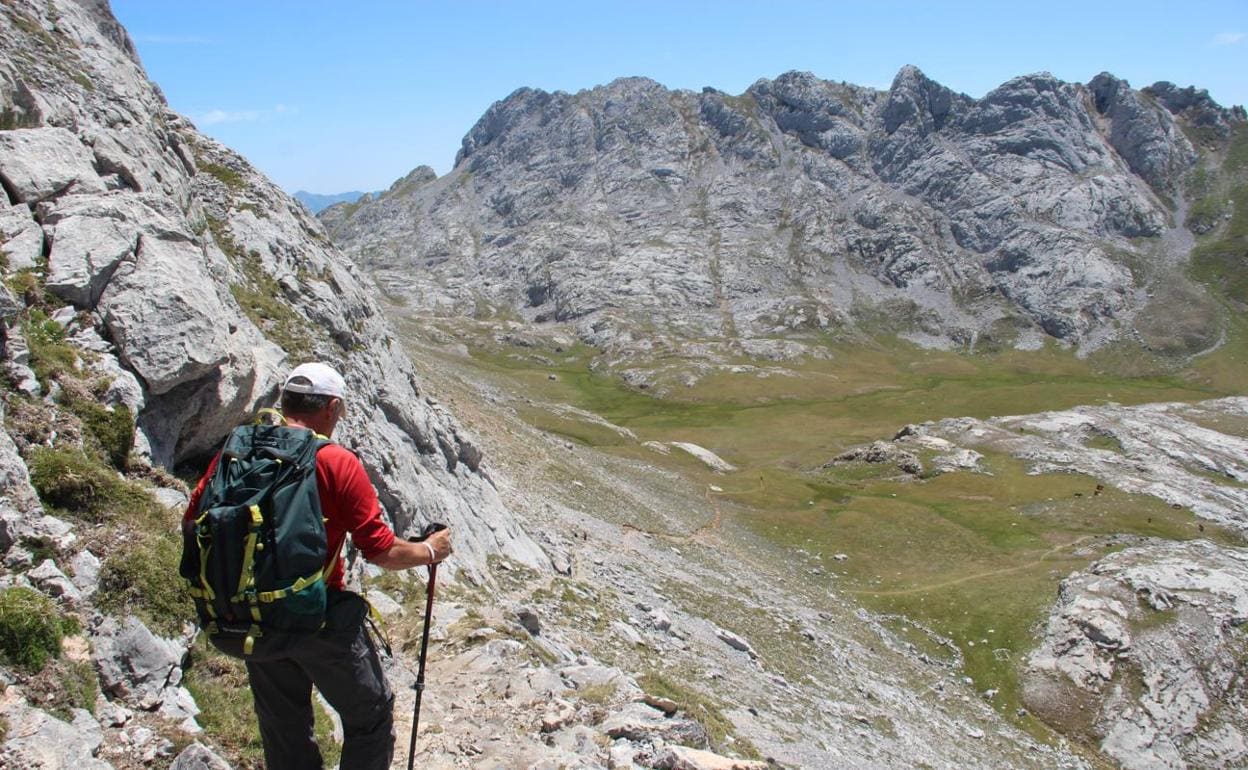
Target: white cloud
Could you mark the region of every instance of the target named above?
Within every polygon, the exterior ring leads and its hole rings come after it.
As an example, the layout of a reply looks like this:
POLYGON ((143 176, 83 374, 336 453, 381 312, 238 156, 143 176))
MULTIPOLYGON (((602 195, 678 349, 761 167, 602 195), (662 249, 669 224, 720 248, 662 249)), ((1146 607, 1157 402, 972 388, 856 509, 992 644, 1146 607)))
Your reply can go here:
POLYGON ((254 110, 242 111, 229 111, 218 109, 212 109, 196 117, 195 122, 201 125, 210 125, 241 122, 251 122, 259 119, 262 113, 254 110))
POLYGON ((1223 32, 1215 35, 1211 41, 1211 45, 1216 47, 1234 45, 1243 41, 1246 37, 1245 33, 1239 32, 1223 32))
POLYGON ((297 108, 280 102, 270 109, 264 110, 239 110, 235 111, 219 109, 213 109, 194 115, 193 120, 197 125, 206 126, 233 123, 254 122, 268 119, 275 116, 298 114, 297 108))

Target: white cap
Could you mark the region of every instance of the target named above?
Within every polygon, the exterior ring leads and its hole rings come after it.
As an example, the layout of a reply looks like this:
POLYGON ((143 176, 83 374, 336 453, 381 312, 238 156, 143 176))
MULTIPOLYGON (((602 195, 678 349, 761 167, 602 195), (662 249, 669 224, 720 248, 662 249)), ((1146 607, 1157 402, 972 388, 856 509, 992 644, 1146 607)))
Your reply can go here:
POLYGON ((331 367, 323 363, 314 362, 301 364, 291 371, 282 387, 283 391, 305 394, 325 395, 345 399, 346 384, 342 376, 331 367))

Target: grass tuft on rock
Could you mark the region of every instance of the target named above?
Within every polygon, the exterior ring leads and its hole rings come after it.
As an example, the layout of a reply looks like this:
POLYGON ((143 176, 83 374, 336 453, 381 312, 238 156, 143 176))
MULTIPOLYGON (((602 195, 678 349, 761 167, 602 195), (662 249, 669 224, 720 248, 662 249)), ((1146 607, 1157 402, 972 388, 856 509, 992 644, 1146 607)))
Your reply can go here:
POLYGON ((79 356, 78 349, 66 340, 65 330, 59 323, 49 318, 39 308, 31 308, 28 312, 28 317, 22 325, 23 331, 30 351, 30 365, 41 385, 46 387, 50 381, 69 374, 77 374, 79 367, 79 356))
POLYGON ((244 177, 237 171, 223 165, 205 161, 199 161, 198 170, 216 179, 233 191, 241 191, 245 186, 244 177))
POLYGON ((292 359, 308 358, 313 351, 313 341, 322 335, 313 328, 309 322, 292 309, 290 303, 285 300, 285 292, 275 279, 265 270, 258 252, 245 250, 235 242, 224 221, 209 217, 206 222, 214 240, 246 280, 230 284, 231 294, 245 314, 268 339, 284 349, 292 359))
POLYGON ((133 445, 135 425, 133 416, 127 407, 122 405, 109 409, 97 402, 86 398, 69 398, 66 404, 67 408, 82 421, 86 434, 93 440, 94 448, 116 468, 123 471, 127 468, 129 455, 133 445))
POLYGON ((167 636, 179 634, 185 622, 195 617, 194 607, 179 576, 181 545, 169 528, 156 528, 155 531, 133 532, 132 539, 121 543, 105 561, 101 568, 96 604, 105 611, 118 615, 128 612, 140 617, 154 632, 167 636))
POLYGON ((0 649, 6 661, 34 674, 42 669, 48 660, 59 657, 65 629, 65 624, 52 601, 34 590, 22 586, 0 590, 0 649))
POLYGON ((142 486, 124 479, 114 470, 92 459, 77 449, 35 447, 27 459, 32 483, 44 503, 62 511, 71 517, 96 523, 131 515, 144 516, 159 505, 142 486))
POLYGON ((26 680, 24 687, 29 701, 38 703, 40 707, 66 722, 72 722, 74 709, 83 709, 94 715, 99 689, 99 682, 94 663, 90 659, 74 660, 65 655, 46 666, 40 673, 26 680))
POLYGON ((648 672, 637 678, 638 684, 646 694, 671 699, 690 717, 698 721, 706 730, 713 750, 722 753, 733 753, 747 759, 762 759, 761 755, 751 742, 735 735, 735 727, 712 699, 693 689, 667 678, 656 672, 648 672))

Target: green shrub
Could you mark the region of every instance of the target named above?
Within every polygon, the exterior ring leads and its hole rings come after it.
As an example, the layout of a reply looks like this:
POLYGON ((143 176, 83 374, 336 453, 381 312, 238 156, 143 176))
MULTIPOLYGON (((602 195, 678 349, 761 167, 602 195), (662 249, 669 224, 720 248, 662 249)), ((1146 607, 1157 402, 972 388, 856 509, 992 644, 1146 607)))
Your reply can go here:
POLYGON ((66 670, 60 680, 67 707, 84 709, 94 715, 96 702, 99 691, 99 685, 94 663, 88 660, 70 662, 66 666, 66 670))
POLYGON ((179 574, 181 546, 175 534, 162 530, 142 532, 123 542, 105 561, 101 569, 96 603, 100 608, 113 614, 132 613, 144 620, 155 632, 165 635, 177 635, 185 621, 195 618, 194 607, 179 574))
POLYGON ((8 277, 6 284, 14 294, 21 298, 29 304, 33 301, 42 290, 38 275, 32 269, 23 269, 8 277))
POLYGON ((217 742, 234 765, 244 767, 259 766, 263 761, 263 750, 244 665, 239 661, 224 655, 211 646, 201 633, 190 651, 190 665, 186 671, 184 683, 201 710, 197 720, 208 735, 217 742))
POLYGON ((1217 240, 1199 243, 1191 255, 1191 269, 1193 277, 1220 290, 1224 297, 1242 303, 1248 294, 1248 273, 1245 269, 1248 264, 1248 185, 1240 185, 1232 189, 1233 215, 1229 224, 1217 240))
POLYGON ((50 600, 32 589, 21 587, 0 590, 0 650, 8 662, 21 667, 33 673, 42 669, 48 659, 59 657, 64 628, 60 614, 50 600))
POLYGON ((26 537, 21 539, 21 544, 31 555, 34 564, 40 564, 45 560, 50 558, 55 560, 58 554, 58 550, 53 542, 48 537, 26 537))
POLYGON ((51 380, 78 371, 79 354, 76 347, 66 341, 64 328, 58 323, 48 318, 44 312, 37 308, 30 308, 27 319, 23 324, 23 329, 30 351, 30 365, 41 383, 45 385, 51 380))
POLYGON ((116 468, 120 470, 126 469, 130 452, 133 446, 134 430, 134 418, 127 407, 120 405, 111 410, 96 402, 86 398, 71 398, 66 405, 70 411, 81 419, 88 435, 93 439, 97 449, 116 468))
POLYGON ((0 130, 10 130, 22 128, 30 128, 39 126, 39 121, 37 117, 25 111, 21 111, 6 107, 0 110, 0 130))
POLYGON ((36 447, 27 459, 32 483, 44 503, 64 511, 69 516, 94 522, 99 522, 120 517, 145 516, 159 506, 153 497, 142 487, 121 477, 112 469, 76 450, 45 447, 36 447))

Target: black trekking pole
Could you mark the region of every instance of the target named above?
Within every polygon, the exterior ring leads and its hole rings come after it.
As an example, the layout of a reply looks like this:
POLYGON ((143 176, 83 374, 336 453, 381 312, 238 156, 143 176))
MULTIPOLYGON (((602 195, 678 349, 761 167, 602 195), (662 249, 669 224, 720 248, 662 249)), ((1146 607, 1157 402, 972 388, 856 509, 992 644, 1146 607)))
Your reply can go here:
MULTIPOLYGON (((424 687, 425 671, 436 577, 437 563, 430 563, 422 641, 415 690, 416 690, 413 720, 409 748, 408 770, 413 770, 417 731, 424 687)), ((437 531, 446 529, 445 524, 433 523, 426 526, 419 537, 411 540, 415 542, 421 542, 437 531)))

